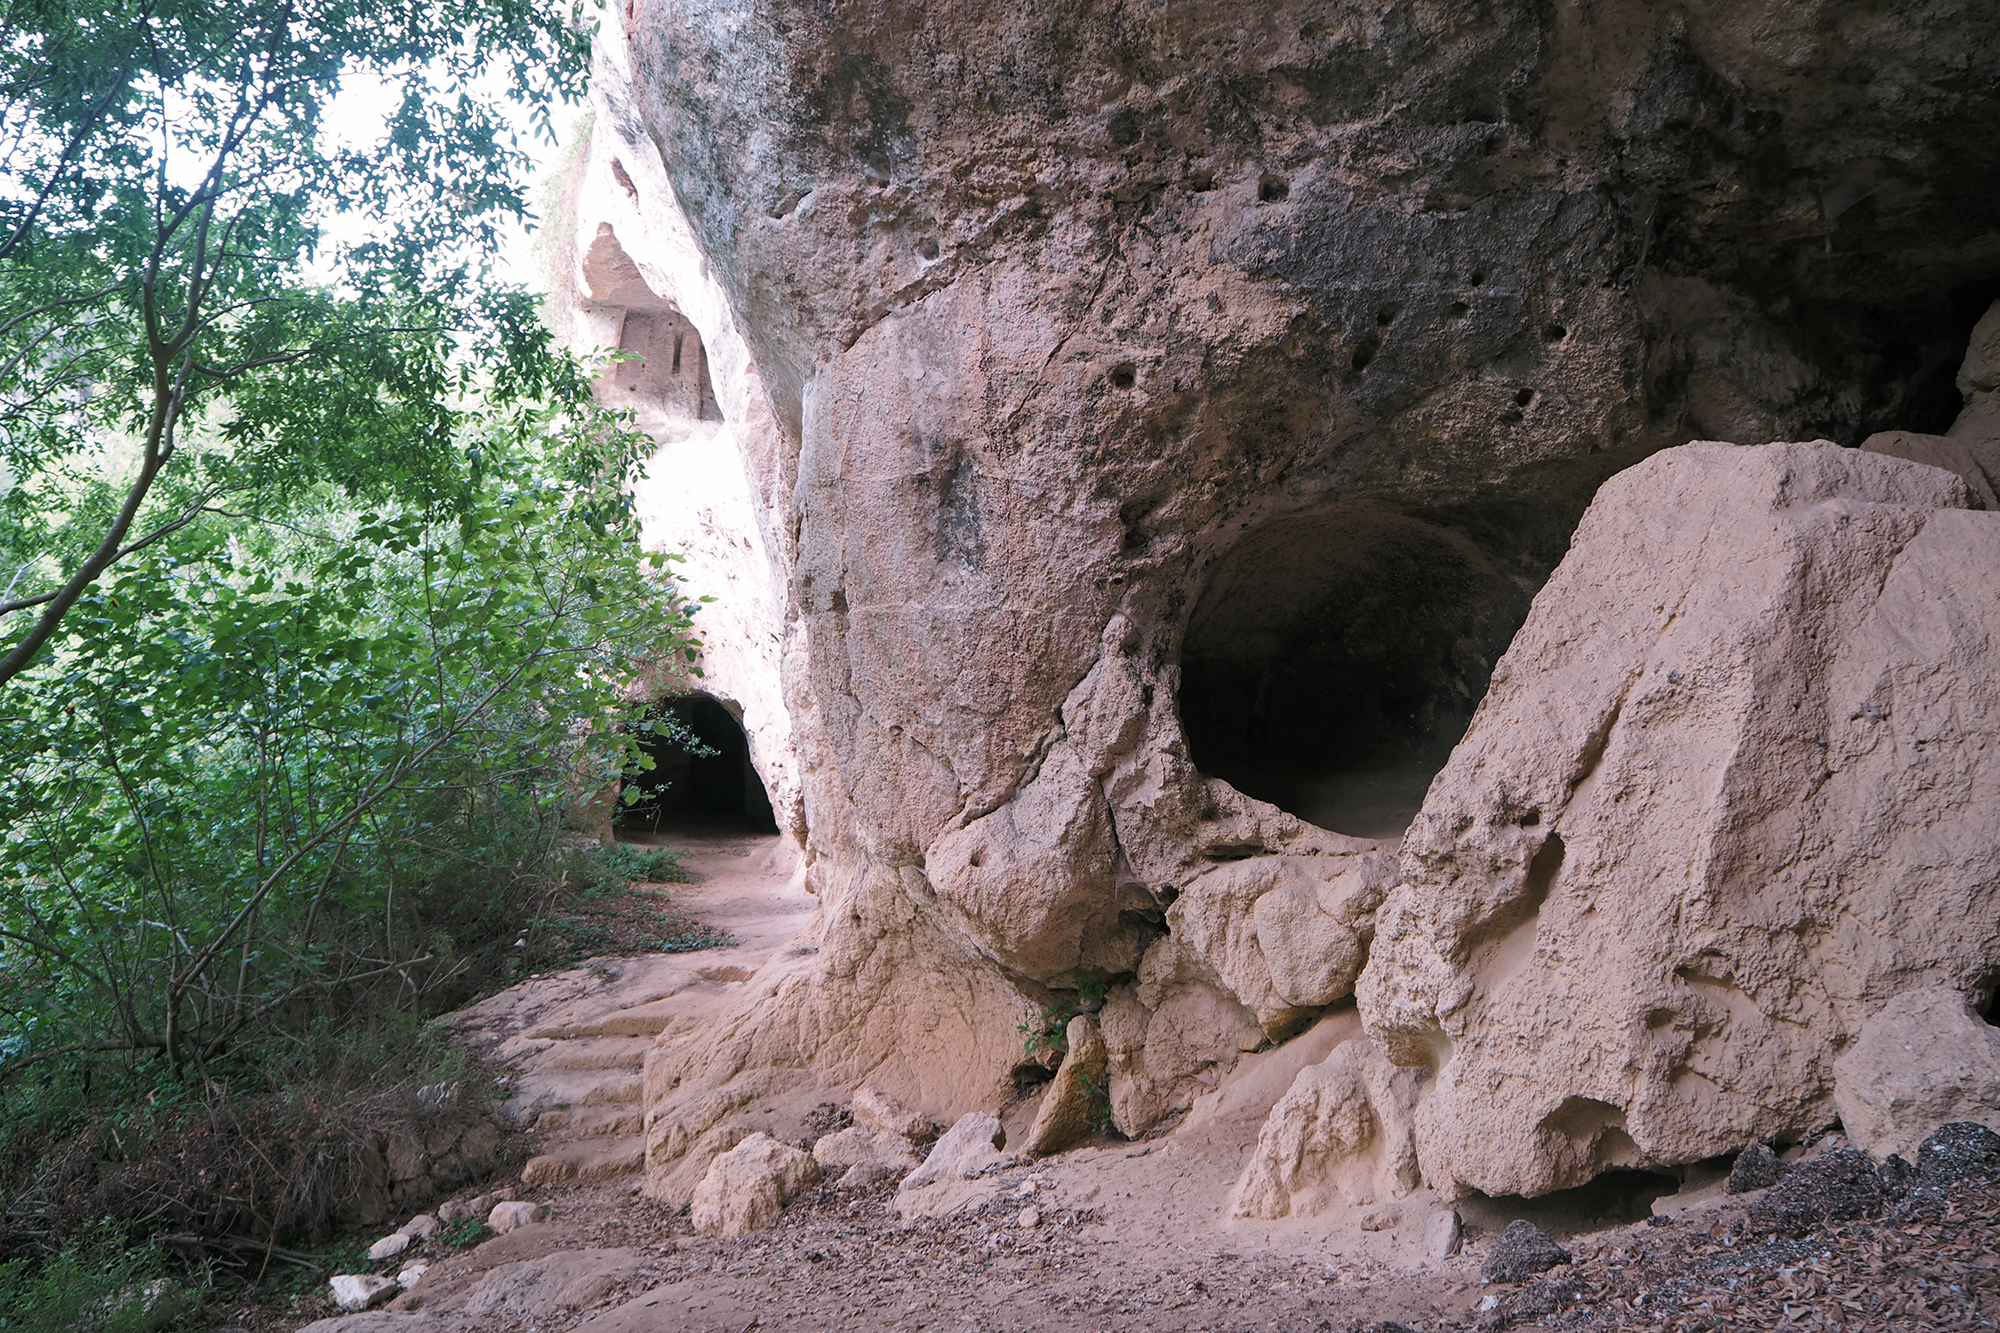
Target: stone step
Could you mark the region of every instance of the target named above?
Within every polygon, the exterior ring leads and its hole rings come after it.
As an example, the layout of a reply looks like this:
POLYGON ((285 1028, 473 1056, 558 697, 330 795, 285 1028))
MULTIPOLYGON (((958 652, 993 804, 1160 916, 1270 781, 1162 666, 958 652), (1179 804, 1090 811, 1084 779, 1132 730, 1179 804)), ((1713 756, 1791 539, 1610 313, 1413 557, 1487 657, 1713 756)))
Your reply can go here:
POLYGON ((535 1037, 568 1040, 587 1038, 654 1038, 669 1025, 677 1011, 669 997, 632 1007, 610 1011, 590 1018, 538 1029, 531 1034, 535 1037))
POLYGON ((614 1136, 639 1133, 643 1130, 644 1112, 636 1103, 605 1106, 554 1108, 541 1112, 532 1126, 538 1131, 559 1131, 568 1139, 614 1136))
POLYGON ((643 1169, 645 1160, 644 1135, 632 1135, 586 1139, 561 1145, 530 1159, 523 1168, 521 1182, 530 1186, 572 1180, 595 1180, 635 1174, 643 1169))
POLYGON ((652 1038, 645 1036, 600 1036, 562 1041, 533 1058, 532 1068, 555 1070, 616 1070, 637 1071, 643 1068, 645 1054, 653 1046, 652 1038))

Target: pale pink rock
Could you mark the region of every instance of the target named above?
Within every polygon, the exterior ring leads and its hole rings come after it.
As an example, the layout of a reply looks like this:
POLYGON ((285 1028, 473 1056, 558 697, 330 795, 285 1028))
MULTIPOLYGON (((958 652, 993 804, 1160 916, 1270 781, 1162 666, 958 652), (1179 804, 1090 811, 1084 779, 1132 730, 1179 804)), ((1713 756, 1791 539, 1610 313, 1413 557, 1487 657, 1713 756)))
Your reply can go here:
POLYGON ((1358 1207, 1407 1196, 1420 1187, 1413 1116, 1427 1081, 1423 1070, 1395 1068, 1371 1041, 1351 1040, 1339 1044, 1323 1062, 1302 1069, 1265 1121, 1235 1192, 1232 1211, 1239 1218, 1311 1217, 1343 1202, 1358 1207))
POLYGON ((786 1200, 821 1179, 820 1165, 809 1154, 760 1132, 750 1135, 728 1151, 716 1157, 692 1196, 690 1219, 699 1235, 740 1236, 770 1224, 782 1211, 786 1200))
POLYGON ((497 1233, 504 1234, 523 1226, 544 1223, 550 1215, 550 1209, 546 1204, 524 1201, 505 1201, 494 1205, 486 1219, 487 1226, 497 1233))
POLYGON ((2000 514, 1968 511, 1965 483, 1945 471, 1822 443, 1746 447, 1701 442, 1659 454, 1607 482, 1494 676, 1492 687, 1404 842, 1401 881, 1383 905, 1358 997, 1369 1034, 1397 1061, 1437 1071, 1416 1123, 1423 1179, 1440 1193, 1538 1194, 1581 1183, 1606 1168, 1666 1166, 1824 1129, 1835 1117, 1833 1056, 1896 993, 1980 974, 2000 955, 2000 851, 1991 818, 2000 805, 2000 681, 1990 647, 2000 640, 2000 514))
POLYGON ((887 1094, 871 1088, 856 1089, 851 1100, 851 1112, 855 1127, 878 1132, 895 1134, 912 1141, 930 1138, 937 1132, 937 1126, 922 1114, 912 1110, 887 1094))
POLYGON ((1879 1159, 1895 1153, 1914 1164, 1918 1146, 1940 1124, 1972 1120, 2000 1130, 2000 1029, 1986 1023, 1963 993, 1952 987, 1928 987, 1897 995, 1866 1020, 1857 1039, 1834 1061, 1836 1103, 1846 1138, 1879 1159))

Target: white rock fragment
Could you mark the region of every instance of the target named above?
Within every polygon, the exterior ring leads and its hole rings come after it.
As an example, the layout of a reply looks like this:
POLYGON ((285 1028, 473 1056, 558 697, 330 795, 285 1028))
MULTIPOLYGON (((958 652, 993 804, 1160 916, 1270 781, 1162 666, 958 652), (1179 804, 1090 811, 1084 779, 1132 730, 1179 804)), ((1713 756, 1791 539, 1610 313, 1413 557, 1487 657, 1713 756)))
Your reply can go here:
POLYGON ((427 1241, 435 1237, 441 1228, 441 1223, 438 1217, 428 1214, 420 1214, 407 1221, 401 1229, 402 1233, 419 1242, 427 1241))
POLYGON ((372 1244, 367 1253, 367 1258, 373 1263, 399 1256, 412 1244, 412 1237, 404 1232, 395 1232, 381 1238, 372 1244))
POLYGON ((329 1283, 332 1299, 339 1309, 349 1312, 364 1311, 397 1294, 401 1289, 395 1280, 371 1274, 345 1274, 332 1277, 329 1283))
POLYGON ((497 1233, 504 1234, 525 1225, 538 1224, 547 1220, 549 1213, 548 1205, 523 1201, 507 1201, 495 1205, 487 1216, 487 1225, 497 1233))
POLYGON ((1456 1255, 1461 1248, 1463 1233, 1461 1218, 1456 1210, 1448 1209, 1432 1216, 1426 1226, 1426 1242, 1428 1251, 1433 1258, 1442 1260, 1456 1255))

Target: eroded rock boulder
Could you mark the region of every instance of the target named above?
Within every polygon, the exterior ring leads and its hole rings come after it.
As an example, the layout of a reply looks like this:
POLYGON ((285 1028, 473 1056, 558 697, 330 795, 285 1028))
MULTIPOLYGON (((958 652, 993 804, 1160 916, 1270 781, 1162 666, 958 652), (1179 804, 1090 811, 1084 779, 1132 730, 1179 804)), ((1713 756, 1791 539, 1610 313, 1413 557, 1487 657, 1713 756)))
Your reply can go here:
POLYGON ((1215 983, 1252 1011, 1268 1036, 1281 1039, 1305 1024, 1315 1010, 1350 995, 1366 957, 1375 912, 1394 877, 1394 860, 1385 853, 1371 850, 1350 855, 1254 857, 1215 867, 1190 882, 1166 912, 1171 941, 1163 944, 1188 960, 1184 972, 1215 983))
POLYGON ((498 1234, 504 1234, 521 1227, 545 1222, 550 1215, 550 1208, 545 1204, 528 1201, 510 1200, 494 1204, 485 1219, 487 1226, 498 1234))
POLYGON ((881 1133, 894 1134, 912 1142, 927 1140, 935 1137, 938 1127, 927 1118, 887 1094, 871 1088, 862 1088, 855 1091, 851 1101, 851 1111, 854 1127, 881 1133))
POLYGON ((1010 1159, 1000 1151, 1006 1143, 1006 1132, 996 1117, 980 1112, 968 1112, 940 1137, 918 1170, 903 1179, 895 1200, 896 1209, 905 1218, 948 1215, 974 1201, 997 1195, 997 1187, 984 1177, 986 1170, 1010 1159))
MULTIPOLYGON (((828 908, 814 979, 752 995, 712 1040, 663 1055, 648 1085, 650 1191, 684 1198, 724 1117, 709 1102, 752 1067, 809 1069, 835 1086, 870 1078, 941 1121, 1004 1092, 1024 982, 1085 964, 1125 971, 1170 901, 1212 865, 1317 850, 1301 821, 1214 782, 1189 753, 1175 706, 1187 613, 1231 543, 1298 515, 1360 547, 1375 520, 1417 523, 1521 593, 1543 576, 1592 488, 1619 465, 1695 433, 1752 441, 1825 430, 1856 438, 1907 414, 1964 330, 1961 295, 1991 277, 1995 17, 1977 5, 1852 8, 1809 0, 1774 14, 1507 6, 1473 21, 1433 4, 1333 12, 1305 0, 1158 8, 1110 17, 1061 5, 879 7, 704 0, 635 9, 601 50, 577 304, 649 358, 617 375, 651 409, 692 399, 683 460, 720 474, 739 461, 741 488, 687 487, 700 558, 738 553, 705 652, 717 679, 741 677, 754 754, 828 908), (665 381, 676 320, 698 331, 712 399, 665 381)), ((1120 1127, 1149 1125, 1190 1100, 1238 1054, 1228 1002, 1272 1021, 1343 985, 1356 929, 1265 966, 1276 1003, 1192 981, 1148 992, 1140 1045, 1109 1044, 1120 1127)), ((1469 709, 1492 656, 1473 635, 1455 706, 1469 709)), ((1243 921, 1217 932, 1240 962, 1243 921)))
POLYGON ((1071 1017, 1065 1031, 1066 1053, 1045 1093, 1027 1137, 1025 1151, 1032 1156, 1052 1154, 1072 1145, 1092 1132, 1095 1108, 1107 1100, 1104 1077, 1109 1051, 1100 1033, 1097 1019, 1088 1013, 1071 1017))
POLYGON ((1989 646, 2000 637, 2000 515, 1969 511, 1965 483, 1945 471, 1822 443, 1746 447, 1699 443, 1661 453, 1606 483, 1494 676, 1492 688, 1404 841, 1401 881, 1385 901, 1358 994, 1369 1034, 1397 1061, 1438 1071, 1416 1123, 1424 1179, 1442 1193, 1536 1194, 1577 1184, 1610 1167, 1674 1164, 1821 1129, 1835 1118, 1833 1056, 1887 1000, 1916 986, 1966 986, 2000 955, 2000 848, 1990 831, 2000 801, 2000 687, 1989 646))
POLYGON ((394 1279, 371 1274, 343 1274, 332 1277, 329 1282, 330 1296, 337 1308, 350 1312, 365 1311, 392 1298, 402 1290, 394 1279))
POLYGON ((1415 1138, 1415 1113, 1427 1082, 1427 1070, 1396 1068, 1372 1042, 1352 1039, 1337 1046, 1325 1061, 1301 1070, 1265 1122, 1236 1191, 1232 1212, 1239 1218, 1272 1218, 1314 1215, 1343 1200, 1357 1206, 1408 1196, 1420 1186, 1415 1138))
POLYGON ((813 1146, 813 1157, 828 1174, 839 1174, 842 1184, 851 1187, 883 1179, 900 1178, 914 1170, 921 1164, 908 1139, 898 1134, 866 1129, 857 1126, 821 1137, 813 1146))
POLYGON ((760 1132, 749 1135, 731 1149, 715 1157, 692 1197, 689 1217, 698 1235, 741 1236, 767 1225, 778 1217, 788 1199, 821 1179, 821 1168, 811 1155, 760 1132))
POLYGON ((1835 1099, 1844 1131, 1854 1143, 1880 1159, 1894 1153, 1914 1162, 1919 1144, 1939 1125, 1970 1120, 2000 1127, 2000 1031, 1983 1020, 1963 993, 1948 987, 1929 987, 1898 995, 1863 1023, 1857 1040, 1835 1060, 1835 1099))

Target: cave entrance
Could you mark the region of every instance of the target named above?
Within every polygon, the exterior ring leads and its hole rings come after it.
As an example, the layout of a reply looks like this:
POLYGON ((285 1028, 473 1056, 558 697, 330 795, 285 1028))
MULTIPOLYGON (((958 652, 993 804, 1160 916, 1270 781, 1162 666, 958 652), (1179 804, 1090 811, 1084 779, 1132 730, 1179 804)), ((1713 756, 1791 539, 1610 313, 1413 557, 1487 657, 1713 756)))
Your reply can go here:
POLYGON ((700 753, 673 735, 648 737, 639 748, 653 760, 654 769, 628 775, 623 786, 640 791, 637 800, 621 806, 613 824, 625 841, 657 838, 664 831, 698 828, 763 833, 777 833, 772 804, 750 759, 747 735, 732 708, 708 694, 693 694, 665 699, 649 710, 646 717, 670 719, 699 746, 700 753))
POLYGON ((1486 690, 1493 665, 1518 628, 1548 566, 1520 557, 1502 560, 1461 528, 1417 514, 1344 510, 1284 517, 1253 529, 1217 560, 1192 614, 1182 653, 1179 708, 1192 759, 1200 770, 1325 829, 1363 838, 1400 839, 1486 690))

